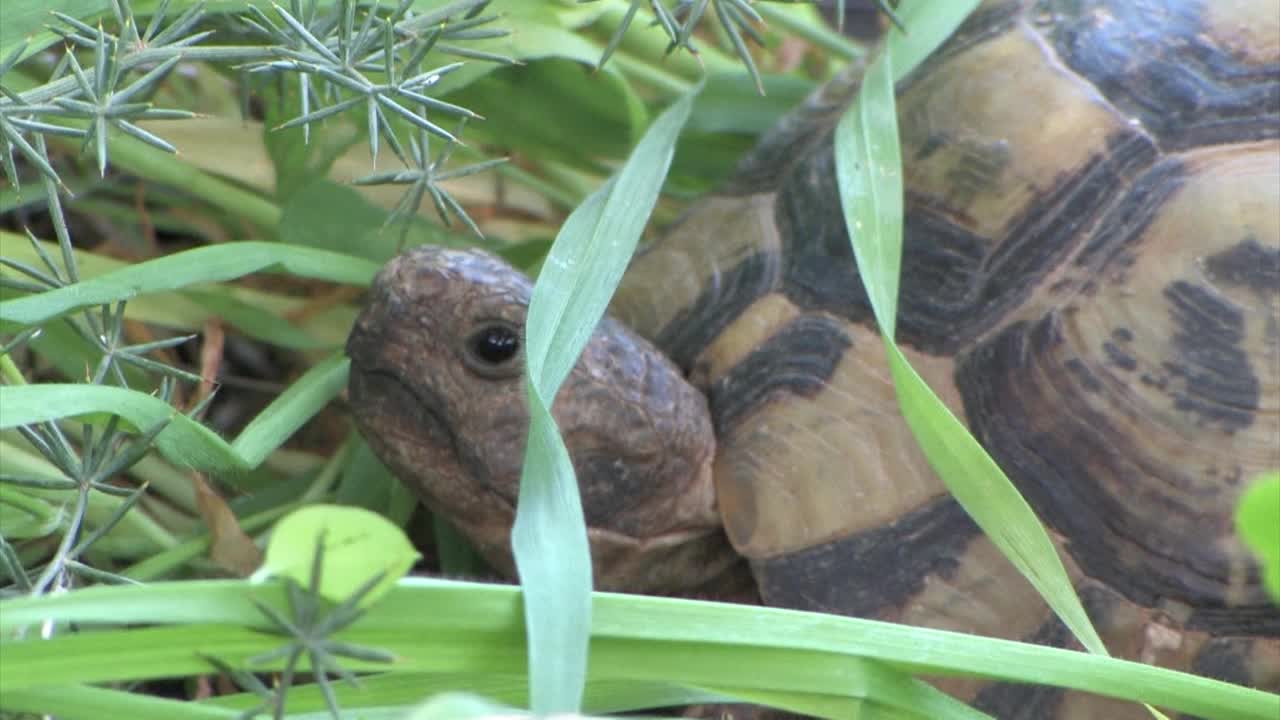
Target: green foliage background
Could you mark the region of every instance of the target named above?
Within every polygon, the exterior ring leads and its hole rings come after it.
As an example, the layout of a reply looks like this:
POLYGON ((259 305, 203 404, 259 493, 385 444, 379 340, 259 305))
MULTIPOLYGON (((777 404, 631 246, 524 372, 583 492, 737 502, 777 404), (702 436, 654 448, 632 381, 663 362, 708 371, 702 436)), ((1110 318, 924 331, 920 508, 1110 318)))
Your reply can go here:
MULTIPOLYGON (((0 230, 0 326, 6 345, 0 360, 0 567, 11 583, 0 605, 0 711, 74 718, 223 718, 261 711, 287 717, 477 717, 493 711, 489 701, 540 712, 610 712, 729 700, 758 702, 825 717, 981 717, 915 677, 921 674, 961 674, 1081 688, 1209 717, 1273 717, 1275 696, 1106 657, 1041 527, 998 469, 914 374, 892 343, 902 209, 896 133, 892 86, 945 38, 975 3, 902 2, 895 12, 911 33, 893 33, 838 134, 847 219, 869 229, 855 247, 881 323, 906 415, 951 489, 1057 610, 1093 655, 866 621, 761 608, 593 593, 573 471, 545 408, 603 310, 635 243, 678 215, 691 198, 716 186, 759 134, 843 63, 868 51, 837 36, 806 5, 715 1, 696 34, 649 24, 649 2, 496 2, 481 13, 494 23, 467 27, 471 3, 411 2, 398 9, 452 18, 422 67, 464 63, 412 89, 455 107, 397 114, 416 100, 383 81, 416 72, 393 63, 367 72, 379 86, 343 113, 323 114, 346 101, 303 83, 363 37, 371 59, 391 40, 363 32, 368 7, 326 3, 170 2, 60 0, 56 3, 5 3, 0 29, 5 147, 26 164, 8 164, 0 211, 30 218, 44 208, 78 222, 31 238, 0 230), (400 246, 425 242, 488 247, 533 270, 546 255, 576 260, 544 265, 529 318, 529 392, 534 418, 514 540, 525 588, 418 579, 361 588, 351 603, 326 600, 314 568, 290 584, 237 579, 265 541, 294 560, 325 536, 271 528, 297 508, 331 504, 373 509, 388 524, 408 526, 414 503, 345 423, 329 445, 304 442, 345 386, 347 363, 339 350, 356 311, 356 292, 400 246), (297 371, 229 440, 211 429, 195 363, 174 350, 217 327, 287 354, 297 371), (223 673, 243 691, 180 703, 147 682, 180 676, 188 696, 196 678, 223 673), (157 12, 213 36, 176 50, 146 45, 157 12), (79 70, 57 65, 62 42, 50 26, 78 35, 79 70), (75 246, 85 217, 111 229, 103 246, 75 246), (744 71, 737 47, 755 30, 764 44, 744 71), (281 33, 266 40, 247 31, 243 18, 281 33), (108 60, 134 62, 115 78, 108 60), (321 664, 330 673, 289 681, 321 664), (242 117, 248 91, 257 111, 242 117)), ((445 570, 473 562, 442 523, 434 528, 445 570)), ((394 54, 405 62, 428 32, 394 54)), ((371 557, 386 546, 368 529, 371 557)), ((336 514, 329 531, 351 528, 336 514)))

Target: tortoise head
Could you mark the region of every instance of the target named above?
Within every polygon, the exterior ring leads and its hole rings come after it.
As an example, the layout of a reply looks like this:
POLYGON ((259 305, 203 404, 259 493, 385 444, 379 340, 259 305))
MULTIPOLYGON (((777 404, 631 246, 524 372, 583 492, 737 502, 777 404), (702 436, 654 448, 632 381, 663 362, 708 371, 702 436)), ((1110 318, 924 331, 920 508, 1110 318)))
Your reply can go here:
MULTIPOLYGON (((489 253, 422 246, 393 259, 377 276, 346 347, 351 360, 350 402, 357 425, 380 458, 435 511, 451 520, 498 571, 514 573, 509 543, 528 427, 528 414, 523 376, 523 329, 532 286, 528 278, 489 253)), ((609 318, 603 319, 558 395, 552 411, 577 470, 599 587, 658 592, 698 586, 740 564, 725 540, 715 502, 711 473, 715 444, 705 399, 655 347, 609 318)))

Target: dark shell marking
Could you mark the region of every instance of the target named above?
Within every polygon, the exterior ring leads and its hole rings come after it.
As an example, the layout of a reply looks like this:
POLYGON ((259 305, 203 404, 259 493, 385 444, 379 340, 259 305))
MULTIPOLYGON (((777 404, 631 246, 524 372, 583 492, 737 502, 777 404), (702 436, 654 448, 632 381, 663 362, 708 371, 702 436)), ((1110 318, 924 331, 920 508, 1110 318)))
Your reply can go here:
POLYGON ((773 394, 783 392, 801 396, 814 396, 827 386, 838 363, 852 344, 843 324, 829 316, 805 314, 789 322, 724 375, 716 379, 709 389, 709 403, 717 408, 713 417, 718 437, 728 433, 742 417, 769 400, 773 394))
POLYGON ((682 368, 691 368, 699 354, 735 320, 748 310, 764 290, 775 285, 779 260, 775 253, 760 252, 752 255, 718 277, 717 281, 704 290, 677 321, 669 324, 666 331, 656 338, 656 342, 673 361, 682 368))
POLYGON ((1267 248, 1261 245, 1257 238, 1250 235, 1228 249, 1210 256, 1205 263, 1210 279, 1219 284, 1227 284, 1248 288, 1262 296, 1280 294, 1280 248, 1267 248))
POLYGON ((1242 310, 1216 296, 1207 288, 1184 281, 1176 281, 1165 288, 1164 295, 1177 328, 1173 337, 1176 357, 1164 363, 1164 368, 1183 388, 1173 392, 1174 407, 1181 411, 1194 413, 1202 424, 1219 426, 1228 432, 1244 429, 1251 425, 1260 400, 1260 383, 1244 348, 1245 328, 1242 310))
POLYGON ((753 562, 753 570, 760 584, 762 595, 781 605, 856 616, 874 617, 897 605, 901 598, 917 595, 929 575, 950 580, 958 565, 958 559, 968 548, 969 542, 980 535, 979 529, 951 497, 940 498, 886 526, 836 540, 788 555, 753 562))
POLYGON ((1191 2, 1173 3, 1127 0, 1086 3, 1064 0, 1041 3, 1041 12, 1054 18, 1048 34, 1063 61, 1093 84, 1126 115, 1134 117, 1169 150, 1227 142, 1240 142, 1280 137, 1280 88, 1275 81, 1280 65, 1275 56, 1262 60, 1248 57, 1239 47, 1242 32, 1259 25, 1256 47, 1265 53, 1268 40, 1266 25, 1275 16, 1274 7, 1247 7, 1245 3, 1191 2))

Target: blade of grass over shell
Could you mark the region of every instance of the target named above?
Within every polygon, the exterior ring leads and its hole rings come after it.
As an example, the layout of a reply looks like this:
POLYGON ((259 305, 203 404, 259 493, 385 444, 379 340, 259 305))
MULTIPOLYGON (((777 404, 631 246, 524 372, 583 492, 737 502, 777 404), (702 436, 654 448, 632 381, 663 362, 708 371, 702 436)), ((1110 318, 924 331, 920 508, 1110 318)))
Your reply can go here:
POLYGON ((665 179, 679 134, 689 114, 700 86, 676 102, 654 121, 619 172, 569 216, 552 246, 533 291, 527 320, 526 343, 527 390, 531 419, 512 541, 515 558, 523 589, 528 633, 531 709, 540 714, 576 711, 580 705, 586 672, 590 620, 591 563, 580 497, 572 463, 550 413, 554 397, 599 322, 636 246, 665 179))
MULTIPOLYGON (((935 24, 931 37, 924 37, 923 28, 911 23, 912 11, 925 4, 920 2, 902 7, 912 38, 887 43, 887 51, 869 68, 858 98, 842 118, 835 138, 836 168, 845 217, 860 272, 884 337, 902 412, 930 462, 956 498, 987 535, 1035 587, 1088 650, 1106 655, 1106 650, 1081 605, 1054 546, 1036 516, 998 466, 913 369, 893 341, 902 243, 902 175, 894 95, 894 79, 904 76, 907 70, 894 72, 900 55, 916 63, 947 37, 955 25, 935 24)), ((956 24, 963 19, 962 2, 948 4, 956 24)))
MULTIPOLYGON (((1075 651, 847 617, 699 601, 596 593, 593 600, 591 678, 743 690, 764 701, 766 694, 804 693, 898 703, 864 679, 854 686, 848 679, 879 672, 866 670, 868 660, 913 673, 983 677, 1089 690, 1121 699, 1146 702, 1206 718, 1250 718, 1273 720, 1280 696, 1172 670, 1075 651)), ((277 646, 281 638, 262 632, 267 623, 253 601, 286 608, 285 591, 278 585, 254 586, 239 580, 166 582, 127 587, 96 587, 43 597, 0 601, 0 702, 13 691, 41 687, 206 673, 210 668, 191 648, 233 664, 277 646), (46 621, 104 627, 45 639, 31 633, 16 641, 12 630, 46 621), (127 627, 140 622, 154 627, 127 627)), ((520 675, 526 669, 521 590, 510 586, 411 578, 401 581, 357 622, 334 636, 337 640, 382 648, 398 655, 391 672, 520 675)), ((368 667, 386 673, 388 665, 368 667)))

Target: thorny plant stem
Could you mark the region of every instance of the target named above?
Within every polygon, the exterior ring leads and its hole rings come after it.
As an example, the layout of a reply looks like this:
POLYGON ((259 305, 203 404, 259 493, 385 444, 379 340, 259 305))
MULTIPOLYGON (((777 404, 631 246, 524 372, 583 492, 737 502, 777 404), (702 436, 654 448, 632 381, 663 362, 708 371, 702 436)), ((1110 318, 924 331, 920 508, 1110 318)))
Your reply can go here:
MULTIPOLYGON (((210 46, 176 48, 144 49, 125 54, 119 59, 121 75, 142 66, 162 62, 178 54, 186 61, 218 61, 253 62, 274 59, 277 55, 273 48, 266 46, 210 46)), ((80 85, 74 76, 67 76, 19 94, 24 102, 32 105, 41 104, 77 91, 80 85)), ((10 99, 0 97, 0 111, 19 106, 10 99)), ((96 71, 90 67, 84 69, 85 78, 91 83, 95 81, 96 71)))
POLYGON ((78 539, 86 512, 91 488, 88 482, 82 480, 78 488, 76 502, 67 528, 57 548, 45 569, 32 586, 30 594, 35 596, 44 594, 55 581, 59 579, 66 570, 65 563, 69 561, 71 549, 78 539))
MULTIPOLYGON (((168 153, 113 130, 111 136, 112 140, 111 161, 113 166, 149 181, 181 188, 219 210, 224 210, 241 218, 254 228, 263 232, 275 231, 283 211, 278 205, 258 192, 252 192, 211 174, 188 162, 174 162, 168 153)), ((49 144, 74 153, 79 152, 83 141, 78 138, 53 135, 48 138, 49 144)), ((85 128, 88 122, 63 117, 59 123, 68 127, 85 128)), ((28 80, 20 69, 11 72, 21 83, 28 80)), ((59 202, 57 198, 50 198, 50 202, 59 202)), ((0 112, 5 107, 0 102, 0 112)))
POLYGON ((847 60, 854 60, 867 57, 866 49, 850 41, 843 35, 832 30, 824 24, 817 24, 800 20, 794 13, 801 8, 775 7, 768 3, 759 3, 754 7, 763 19, 793 35, 805 40, 835 57, 847 60))
MULTIPOLYGON (((700 46, 697 57, 685 52, 666 54, 670 40, 663 32, 629 32, 620 49, 625 50, 651 64, 657 65, 693 81, 705 74, 727 72, 739 72, 742 68, 740 63, 714 47, 700 46)), ((600 16, 598 23, 606 33, 613 33, 621 24, 627 8, 623 5, 612 4, 600 16)), ((646 27, 653 18, 652 12, 646 9, 641 12, 636 24, 646 27)))

